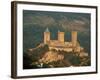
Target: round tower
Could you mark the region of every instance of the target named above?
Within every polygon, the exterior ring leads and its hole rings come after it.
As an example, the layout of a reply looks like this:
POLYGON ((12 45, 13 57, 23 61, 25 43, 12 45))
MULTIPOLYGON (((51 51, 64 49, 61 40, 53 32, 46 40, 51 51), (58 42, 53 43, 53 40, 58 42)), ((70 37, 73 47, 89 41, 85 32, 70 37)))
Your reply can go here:
POLYGON ((50 33, 48 28, 47 28, 44 33, 44 43, 47 44, 50 40, 50 33))

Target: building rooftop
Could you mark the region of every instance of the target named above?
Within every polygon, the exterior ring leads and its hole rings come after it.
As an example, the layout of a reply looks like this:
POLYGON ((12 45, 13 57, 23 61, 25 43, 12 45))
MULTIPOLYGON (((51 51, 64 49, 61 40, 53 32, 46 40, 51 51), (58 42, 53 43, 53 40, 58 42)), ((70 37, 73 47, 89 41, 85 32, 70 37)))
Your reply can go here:
POLYGON ((59 29, 58 32, 61 32, 59 29))
POLYGON ((48 28, 46 28, 45 32, 50 32, 48 28))

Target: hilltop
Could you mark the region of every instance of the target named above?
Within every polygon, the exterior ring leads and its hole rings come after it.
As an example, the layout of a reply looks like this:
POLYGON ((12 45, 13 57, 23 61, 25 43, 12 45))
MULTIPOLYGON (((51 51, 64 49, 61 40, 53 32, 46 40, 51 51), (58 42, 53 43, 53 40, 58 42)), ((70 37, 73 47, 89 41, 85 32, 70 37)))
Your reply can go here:
POLYGON ((27 69, 31 68, 29 69, 34 68, 46 68, 59 67, 63 67, 78 66, 89 66, 90 64, 90 58, 89 56, 77 55, 77 54, 73 52, 69 52, 69 53, 65 51, 57 51, 53 49, 54 50, 49 50, 48 45, 46 45, 42 43, 41 44, 36 47, 36 48, 29 49, 23 54, 25 54, 24 57, 25 61, 23 62, 24 64, 22 65, 26 65, 22 68, 26 69, 29 68, 27 69))

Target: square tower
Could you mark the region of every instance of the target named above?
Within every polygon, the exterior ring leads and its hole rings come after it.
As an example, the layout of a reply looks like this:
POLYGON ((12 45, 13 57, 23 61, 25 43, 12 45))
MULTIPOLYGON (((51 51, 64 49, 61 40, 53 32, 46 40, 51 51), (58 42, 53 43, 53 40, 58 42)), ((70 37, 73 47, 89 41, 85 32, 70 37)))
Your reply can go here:
POLYGON ((48 29, 49 28, 47 28, 44 33, 44 44, 48 44, 48 43, 50 40, 50 33, 48 29))
POLYGON ((72 43, 73 47, 76 47, 77 43, 77 31, 72 31, 72 43))
POLYGON ((60 42, 64 42, 64 32, 62 32, 58 31, 58 41, 60 42))

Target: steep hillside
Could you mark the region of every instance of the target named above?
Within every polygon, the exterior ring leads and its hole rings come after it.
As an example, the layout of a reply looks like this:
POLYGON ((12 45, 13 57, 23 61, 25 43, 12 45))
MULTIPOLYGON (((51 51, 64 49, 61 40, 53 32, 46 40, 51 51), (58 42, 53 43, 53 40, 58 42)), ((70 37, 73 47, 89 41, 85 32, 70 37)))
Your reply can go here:
POLYGON ((24 63, 23 61, 24 65, 23 63, 24 68, 23 66, 24 69, 39 68, 46 68, 59 67, 63 67, 78 66, 90 66, 90 60, 89 56, 85 57, 87 56, 79 57, 81 56, 77 55, 77 53, 71 52, 70 53, 63 51, 49 50, 48 45, 44 45, 43 43, 39 45, 35 48, 28 49, 26 53, 23 54, 25 54, 24 57, 24 63))

